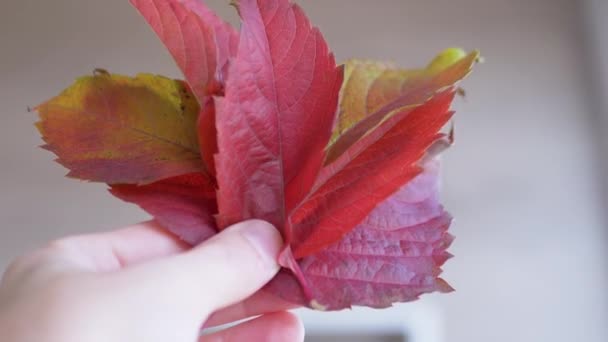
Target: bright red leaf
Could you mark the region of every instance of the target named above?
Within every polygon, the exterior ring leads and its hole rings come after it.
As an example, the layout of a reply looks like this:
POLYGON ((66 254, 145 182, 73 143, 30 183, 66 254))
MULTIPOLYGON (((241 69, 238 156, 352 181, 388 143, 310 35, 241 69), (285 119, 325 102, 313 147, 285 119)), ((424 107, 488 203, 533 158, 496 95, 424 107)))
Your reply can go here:
POLYGON ((326 246, 340 240, 368 215, 379 203, 420 173, 420 167, 417 162, 422 159, 427 149, 437 140, 443 137, 439 131, 451 117, 450 107, 454 94, 449 91, 440 94, 414 110, 406 110, 395 115, 355 144, 335 162, 324 169, 313 191, 291 216, 294 238, 292 245, 295 257, 299 258, 319 252, 326 246))

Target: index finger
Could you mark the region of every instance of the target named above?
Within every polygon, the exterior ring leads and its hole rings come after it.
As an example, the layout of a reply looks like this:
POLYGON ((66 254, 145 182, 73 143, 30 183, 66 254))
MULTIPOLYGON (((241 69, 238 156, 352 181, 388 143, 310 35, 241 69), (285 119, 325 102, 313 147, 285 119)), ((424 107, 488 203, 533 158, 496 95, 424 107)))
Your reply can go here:
POLYGON ((299 307, 299 305, 283 300, 267 291, 263 289, 241 302, 232 305, 213 313, 205 323, 203 328, 209 328, 264 314, 278 312, 295 309, 299 307))
POLYGON ((182 253, 190 249, 188 245, 154 221, 150 221, 137 224, 112 231, 67 237, 51 242, 46 250, 73 260, 79 260, 78 264, 83 271, 98 272, 111 272, 156 259, 171 256, 182 253))

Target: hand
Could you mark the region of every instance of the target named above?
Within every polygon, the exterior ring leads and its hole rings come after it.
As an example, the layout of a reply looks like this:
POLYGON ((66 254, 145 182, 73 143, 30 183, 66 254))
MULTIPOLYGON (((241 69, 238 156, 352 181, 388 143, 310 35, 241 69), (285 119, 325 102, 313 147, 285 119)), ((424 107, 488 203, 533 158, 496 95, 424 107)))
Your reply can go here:
POLYGON ((145 223, 113 232, 68 238, 56 241, 39 250, 16 260, 5 273, 0 284, 0 329, 3 341, 18 342, 139 342, 251 341, 303 341, 303 327, 295 315, 281 311, 289 306, 268 294, 260 293, 251 296, 278 272, 277 257, 282 244, 280 236, 273 227, 263 221, 248 221, 231 227, 192 250, 154 223, 145 223), (199 327, 220 324, 274 311, 226 330, 199 337, 199 327))

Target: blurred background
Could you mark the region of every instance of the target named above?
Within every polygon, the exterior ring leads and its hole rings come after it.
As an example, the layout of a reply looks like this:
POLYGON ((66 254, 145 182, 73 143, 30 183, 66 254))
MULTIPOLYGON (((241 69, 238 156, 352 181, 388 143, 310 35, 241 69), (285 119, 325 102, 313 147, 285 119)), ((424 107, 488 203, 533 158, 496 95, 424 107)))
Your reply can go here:
MULTIPOLYGON (((445 266, 445 277, 458 291, 448 295, 430 295, 417 302, 380 311, 362 310, 332 314, 303 311, 310 341, 373 341, 444 342, 571 341, 608 342, 608 154, 608 1, 604 0, 309 0, 300 2, 316 25, 321 28, 339 60, 356 57, 392 60, 403 66, 423 66, 436 52, 451 46, 480 49, 486 60, 464 84, 469 97, 457 102, 457 145, 444 156, 444 201, 456 219, 451 232, 458 237, 450 251, 457 256, 445 266)), ((32 123, 37 119, 25 109, 57 94, 76 77, 101 67, 116 73, 150 72, 179 77, 179 72, 157 38, 125 0, 1 0, 0 5, 0 271, 14 257, 47 241, 64 235, 109 229, 147 219, 144 213, 111 197, 103 186, 64 179, 65 169, 52 162, 54 156, 36 147, 42 143, 32 123)), ((231 20, 237 19, 225 0, 208 0, 209 5, 231 20)))

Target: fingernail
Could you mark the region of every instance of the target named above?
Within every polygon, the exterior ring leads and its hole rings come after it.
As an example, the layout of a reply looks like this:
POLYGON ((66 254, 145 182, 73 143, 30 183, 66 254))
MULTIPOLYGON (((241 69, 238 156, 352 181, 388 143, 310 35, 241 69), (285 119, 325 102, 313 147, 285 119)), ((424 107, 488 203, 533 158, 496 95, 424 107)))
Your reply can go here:
POLYGON ((242 234, 250 243, 258 253, 261 259, 268 267, 273 269, 278 268, 278 256, 283 244, 281 236, 274 226, 264 221, 256 220, 252 220, 240 223, 243 227, 242 234))

